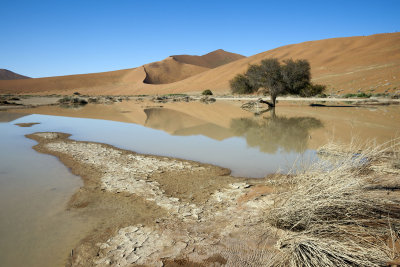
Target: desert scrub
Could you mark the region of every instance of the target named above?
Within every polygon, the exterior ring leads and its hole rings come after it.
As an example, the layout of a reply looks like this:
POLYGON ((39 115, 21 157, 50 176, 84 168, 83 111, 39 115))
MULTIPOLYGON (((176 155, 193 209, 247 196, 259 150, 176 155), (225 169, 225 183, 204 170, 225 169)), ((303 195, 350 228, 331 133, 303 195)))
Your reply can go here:
POLYGON ((369 98, 373 95, 368 93, 369 94, 367 94, 363 92, 355 94, 353 93, 349 93, 344 95, 343 98, 350 98, 354 97, 359 98, 369 98))
POLYGON ((66 105, 85 105, 89 102, 88 101, 82 98, 67 96, 64 97, 58 100, 59 103, 66 105))
POLYGON ((399 143, 389 147, 385 145, 361 149, 357 148, 345 149, 339 146, 331 146, 324 149, 323 158, 305 171, 290 177, 290 188, 277 196, 274 208, 270 212, 266 221, 283 232, 277 245, 279 251, 273 266, 386 266, 388 262, 398 257, 398 251, 391 249, 399 236, 400 232, 400 198, 398 193, 388 193, 398 189, 400 184, 400 172, 393 169, 389 159, 394 154, 399 155, 399 143), (377 168, 386 162, 383 168, 377 168))
POLYGON ((206 95, 204 96, 209 95, 213 95, 212 91, 208 89, 204 90, 202 93, 202 95, 206 95))

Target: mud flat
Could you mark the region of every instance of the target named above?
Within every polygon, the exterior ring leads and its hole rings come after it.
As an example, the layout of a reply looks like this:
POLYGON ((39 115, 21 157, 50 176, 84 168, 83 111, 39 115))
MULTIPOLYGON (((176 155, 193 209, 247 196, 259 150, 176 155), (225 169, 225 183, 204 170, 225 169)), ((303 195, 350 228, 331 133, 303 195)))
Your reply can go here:
POLYGON ((263 228, 262 220, 264 211, 273 203, 270 196, 271 188, 262 184, 261 180, 246 180, 229 176, 230 171, 219 167, 170 158, 142 155, 112 147, 104 144, 74 141, 69 139, 69 135, 60 133, 37 133, 26 136, 40 143, 34 147, 37 151, 57 156, 73 173, 82 176, 85 185, 70 199, 68 209, 83 209, 87 213, 100 218, 102 223, 74 249, 69 258, 69 263, 80 266, 143 264, 153 266, 160 266, 170 260, 184 259, 195 262, 226 261, 225 257, 214 257, 231 251, 238 246, 251 244, 254 248, 263 247, 270 242, 268 237, 257 235, 263 228))
MULTIPOLYGON (((275 203, 284 206, 286 202, 291 203, 291 190, 304 189, 304 184, 300 178, 293 179, 289 176, 275 175, 262 179, 231 178, 229 169, 173 158, 144 155, 99 143, 75 141, 70 139, 68 134, 52 132, 42 132, 26 135, 39 143, 33 148, 39 152, 54 155, 75 174, 82 177, 84 184, 73 196, 69 202, 68 209, 78 209, 97 218, 101 221, 71 252, 67 262, 67 266, 218 266, 249 266, 276 265, 278 255, 285 265, 295 258, 300 248, 304 248, 304 244, 296 243, 307 225, 294 231, 284 223, 282 211, 275 203)), ((391 170, 391 184, 384 187, 374 186, 371 190, 385 191, 383 196, 389 195, 389 191, 397 191, 399 172, 395 164, 385 164, 378 160, 371 161, 368 171, 362 173, 387 174, 387 170, 391 170)), ((376 258, 366 262, 380 263, 395 259, 396 255, 385 257, 378 253, 376 258)), ((399 211, 397 202, 391 199, 388 204, 392 209, 383 212, 399 211)), ((365 189, 365 185, 360 182, 369 180, 363 175, 355 185, 365 189)), ((323 251, 331 255, 329 249, 330 238, 327 243, 322 243, 323 251)), ((400 225, 396 217, 392 217, 392 225, 400 225)), ((342 260, 351 262, 353 254, 342 260)), ((309 206, 300 212, 311 212, 309 206)), ((382 216, 376 210, 372 216, 382 216)), ((314 242, 320 237, 311 236, 314 242)), ((294 214, 298 215, 297 210, 290 210, 294 214)), ((341 263, 340 258, 332 263, 341 263)), ((329 181, 335 178, 327 175, 329 181)), ((352 171, 345 168, 343 173, 352 171)), ((322 191, 310 184, 318 192, 322 191)), ((391 234, 398 236, 397 230, 391 234)), ((308 232, 302 236, 312 235, 308 232)), ((349 195, 345 192, 344 197, 349 195)))

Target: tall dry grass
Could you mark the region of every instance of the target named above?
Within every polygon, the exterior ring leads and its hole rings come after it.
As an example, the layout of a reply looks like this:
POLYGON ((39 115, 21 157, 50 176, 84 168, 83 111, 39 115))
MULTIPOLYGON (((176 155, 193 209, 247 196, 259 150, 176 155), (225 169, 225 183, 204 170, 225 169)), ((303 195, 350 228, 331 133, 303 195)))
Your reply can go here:
POLYGON ((358 146, 354 143, 349 147, 335 146, 331 144, 320 150, 322 159, 305 170, 288 178, 289 189, 278 194, 274 208, 270 211, 267 221, 273 226, 284 231, 277 245, 279 252, 274 259, 273 266, 385 266, 387 262, 399 256, 397 251, 392 248, 400 233, 400 194, 391 191, 400 189, 400 170, 396 170, 396 160, 399 156, 400 143, 396 140, 382 145, 358 146))

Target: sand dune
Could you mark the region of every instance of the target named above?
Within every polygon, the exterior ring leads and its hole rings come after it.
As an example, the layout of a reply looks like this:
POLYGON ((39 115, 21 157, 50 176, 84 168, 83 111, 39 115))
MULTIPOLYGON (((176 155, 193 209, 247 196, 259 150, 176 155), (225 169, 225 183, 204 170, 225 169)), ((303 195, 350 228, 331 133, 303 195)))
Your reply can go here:
POLYGON ((144 65, 146 76, 144 83, 149 84, 167 84, 183 80, 187 78, 203 72, 210 69, 226 64, 245 57, 241 55, 232 53, 220 49, 202 56, 182 55, 175 55, 167 58, 161 61, 144 65))
POLYGON ((245 56, 238 54, 228 52, 221 49, 217 50, 209 53, 202 56, 182 55, 175 55, 171 57, 173 58, 179 62, 200 66, 208 68, 215 68, 234 61, 245 58, 245 56))
POLYGON ((227 64, 210 69, 204 68, 215 66, 221 61, 221 49, 201 57, 191 56, 173 56, 155 64, 147 64, 139 68, 101 73, 22 80, 0 81, 0 93, 69 94, 75 91, 88 94, 130 94, 198 93, 205 89, 209 89, 218 94, 229 93, 229 80, 239 73, 243 73, 247 69, 248 65, 257 63, 266 58, 275 57, 282 60, 290 58, 297 59, 301 58, 309 60, 311 64, 313 81, 328 85, 328 92, 337 93, 355 92, 359 91, 368 92, 393 92, 399 90, 400 86, 400 33, 390 33, 367 36, 329 39, 307 42, 284 46, 249 57, 236 60, 227 64), (215 65, 207 65, 209 54, 213 56, 215 65))
POLYGON ((210 69, 208 68, 195 65, 182 63, 177 61, 172 57, 165 59, 165 60, 144 65, 144 68, 147 75, 143 83, 152 84, 166 84, 171 83, 182 80, 210 69))
POLYGON ((0 81, 0 92, 3 93, 53 93, 57 94, 68 93, 72 93, 76 91, 83 91, 88 88, 92 88, 116 85, 127 75, 136 69, 130 69, 126 70, 121 70, 109 72, 88 74, 77 75, 61 76, 41 78, 14 80, 0 81))
POLYGON ((355 92, 361 89, 362 91, 375 90, 374 92, 383 92, 389 88, 392 92, 394 87, 400 88, 400 33, 393 33, 391 34, 381 34, 363 37, 338 38, 313 41, 281 47, 230 63, 189 78, 175 85, 174 89, 183 88, 188 91, 198 91, 202 88, 210 88, 222 93, 229 92, 229 80, 233 78, 236 74, 245 72, 249 64, 255 64, 266 58, 275 57, 281 60, 291 58, 296 59, 303 58, 309 60, 311 64, 313 81, 328 85, 330 91, 344 90, 340 92, 355 92))
POLYGON ((6 69, 0 69, 0 80, 7 80, 24 79, 29 79, 31 78, 23 75, 21 75, 6 69))

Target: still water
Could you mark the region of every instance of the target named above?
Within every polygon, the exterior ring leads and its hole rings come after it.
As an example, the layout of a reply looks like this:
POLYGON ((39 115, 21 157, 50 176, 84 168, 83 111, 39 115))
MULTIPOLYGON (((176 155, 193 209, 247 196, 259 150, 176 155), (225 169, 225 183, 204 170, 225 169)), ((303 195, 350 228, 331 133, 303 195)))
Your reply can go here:
POLYGON ((73 175, 54 157, 35 152, 32 148, 35 142, 23 136, 27 134, 44 131, 53 131, 70 133, 72 139, 106 143, 141 153, 170 156, 214 164, 231 169, 234 176, 262 177, 269 173, 279 171, 286 172, 302 163, 316 159, 315 149, 326 142, 333 135, 341 141, 348 141, 352 135, 359 135, 362 139, 373 138, 383 141, 398 136, 400 129, 400 107, 383 107, 367 109, 312 109, 308 107, 280 107, 274 117, 269 114, 258 117, 245 113, 236 106, 222 103, 211 105, 206 105, 179 103, 161 107, 127 103, 122 103, 109 106, 89 105, 81 109, 64 109, 57 107, 48 107, 22 111, 32 114, 22 114, 0 113, 0 206, 0 266, 62 266, 71 250, 76 244, 95 224, 92 219, 65 209, 66 204, 71 196, 82 184, 80 178, 73 175), (17 127, 14 123, 28 123, 35 122, 41 123, 28 128, 17 127))
POLYGON ((13 121, 13 123, 36 122, 41 123, 32 127, 30 132, 45 131, 52 131, 63 132, 72 134, 72 139, 84 141, 91 141, 105 143, 140 153, 175 157, 213 164, 231 169, 234 176, 262 177, 269 173, 280 171, 285 172, 292 168, 294 162, 301 156, 308 158, 313 157, 315 151, 306 149, 307 138, 309 138, 308 129, 315 127, 322 127, 321 122, 307 119, 281 119, 260 122, 245 118, 232 121, 232 132, 238 135, 221 140, 217 140, 201 135, 180 136, 172 135, 162 131, 135 124, 102 120, 40 115, 30 115, 13 121), (286 126, 287 130, 283 131, 286 126))

